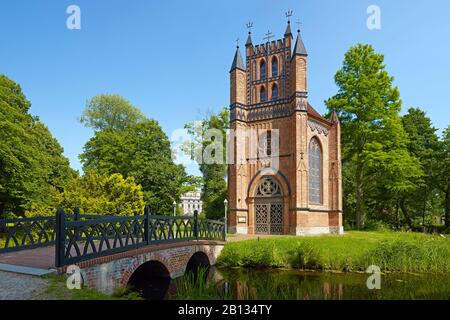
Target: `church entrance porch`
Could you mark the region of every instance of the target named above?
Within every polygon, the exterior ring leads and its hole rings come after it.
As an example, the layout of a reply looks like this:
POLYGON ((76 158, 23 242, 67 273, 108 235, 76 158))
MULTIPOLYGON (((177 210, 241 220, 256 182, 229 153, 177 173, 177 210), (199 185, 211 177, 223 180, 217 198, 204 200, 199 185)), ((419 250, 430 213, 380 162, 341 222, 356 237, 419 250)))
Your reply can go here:
POLYGON ((266 235, 282 235, 284 230, 284 202, 282 189, 276 180, 272 177, 264 177, 258 186, 256 193, 254 205, 255 223, 255 234, 266 235))

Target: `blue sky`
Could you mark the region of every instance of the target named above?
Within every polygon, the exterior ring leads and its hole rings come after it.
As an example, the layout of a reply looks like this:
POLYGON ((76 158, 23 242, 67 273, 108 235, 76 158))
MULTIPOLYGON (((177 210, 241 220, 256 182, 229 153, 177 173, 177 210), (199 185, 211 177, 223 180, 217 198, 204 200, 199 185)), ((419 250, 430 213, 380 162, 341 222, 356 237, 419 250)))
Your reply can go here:
MULTIPOLYGON (((301 19, 303 38, 309 54, 309 101, 320 113, 325 111, 323 101, 336 93, 333 77, 342 64, 343 56, 349 47, 359 42, 372 44, 378 52, 385 54, 385 64, 400 90, 403 102, 403 113, 410 106, 419 106, 427 112, 436 127, 441 130, 450 124, 450 40, 450 0, 347 0, 343 1, 325 0, 268 0, 236 1, 176 0, 161 1, 139 0, 44 0, 40 1, 2 0, 0 4, 0 71, 20 84, 32 105, 31 112, 43 120, 64 148, 73 168, 80 169, 78 157, 85 143, 94 133, 77 122, 88 98, 101 93, 117 93, 127 98, 148 116, 158 120, 168 135, 188 121, 198 119, 209 110, 216 110, 229 104, 229 71, 235 49, 235 39, 239 37, 243 48, 247 32, 245 25, 249 20, 254 21, 253 36, 254 43, 260 43, 268 29, 278 38, 282 37, 287 24, 283 13, 289 9, 294 11, 293 21, 301 19), (367 7, 374 4, 381 8, 382 29, 369 31, 366 26, 367 7), (67 7, 73 3, 81 8, 81 30, 66 29, 67 7)), ((189 166, 188 172, 197 173, 196 166, 189 166)))

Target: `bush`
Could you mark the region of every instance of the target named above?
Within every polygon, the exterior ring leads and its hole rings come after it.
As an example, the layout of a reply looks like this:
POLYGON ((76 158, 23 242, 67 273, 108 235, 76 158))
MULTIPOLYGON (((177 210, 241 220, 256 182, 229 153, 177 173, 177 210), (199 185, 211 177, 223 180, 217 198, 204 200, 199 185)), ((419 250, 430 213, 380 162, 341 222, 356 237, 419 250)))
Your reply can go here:
POLYGON ((392 226, 382 221, 376 220, 368 220, 370 221, 366 222, 365 227, 364 229, 367 231, 391 231, 393 230, 392 226))
POLYGON ((323 264, 321 263, 321 259, 322 255, 319 249, 315 246, 309 241, 301 241, 303 242, 298 242, 296 248, 288 253, 288 256, 291 257, 291 266, 295 268, 311 270, 314 269, 319 269, 323 268, 323 264))

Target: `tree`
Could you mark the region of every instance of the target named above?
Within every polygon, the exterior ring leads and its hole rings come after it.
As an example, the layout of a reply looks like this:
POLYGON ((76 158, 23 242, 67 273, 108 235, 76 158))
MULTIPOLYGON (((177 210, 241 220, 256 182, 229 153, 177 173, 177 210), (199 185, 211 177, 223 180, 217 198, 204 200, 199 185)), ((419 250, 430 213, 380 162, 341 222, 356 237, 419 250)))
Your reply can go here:
MULTIPOLYGON (((143 188, 145 203, 151 207, 153 212, 159 214, 169 214, 173 211, 172 203, 179 198, 190 178, 186 174, 183 166, 175 164, 172 159, 172 152, 169 139, 160 126, 157 121, 140 117, 135 117, 121 114, 117 112, 114 117, 110 117, 111 112, 105 112, 103 117, 101 113, 96 113, 93 119, 89 118, 91 113, 84 111, 84 122, 96 124, 96 131, 94 135, 84 146, 84 151, 80 156, 85 171, 94 170, 104 174, 120 173, 125 177, 134 177, 143 188), (116 121, 111 119, 128 119, 118 125, 116 121)), ((123 101, 117 98, 107 106, 113 110, 138 110, 134 107, 122 108, 123 101), (114 106, 115 101, 119 101, 119 106, 114 106)), ((90 110, 93 103, 89 103, 86 110, 90 110)))
POLYGON ((434 212, 439 209, 435 207, 439 202, 438 192, 436 187, 439 163, 437 156, 439 153, 439 138, 436 133, 437 129, 433 127, 430 119, 426 116, 425 112, 417 108, 410 108, 407 114, 402 117, 403 126, 408 135, 408 150, 412 156, 416 157, 419 161, 424 174, 417 182, 418 188, 405 197, 404 202, 405 209, 408 205, 410 211, 416 216, 421 217, 424 228, 426 224, 427 210, 430 209, 434 212))
POLYGON ((131 216, 137 213, 142 213, 144 208, 144 197, 142 187, 136 183, 133 177, 124 178, 119 174, 100 174, 90 170, 81 177, 75 176, 70 179, 64 192, 58 194, 58 207, 63 208, 69 212, 73 212, 74 208, 79 207, 82 213, 93 214, 98 214, 118 216, 131 216))
MULTIPOLYGON (((355 206, 356 226, 361 229, 364 225, 367 206, 373 198, 380 196, 386 197, 390 200, 394 199, 398 204, 404 193, 409 192, 415 188, 414 179, 422 174, 416 160, 410 156, 406 148, 407 144, 407 136, 403 128, 399 114, 401 107, 400 95, 397 87, 392 86, 393 78, 389 76, 383 63, 384 55, 376 54, 372 46, 360 44, 349 49, 344 58, 343 68, 336 73, 335 81, 339 89, 337 94, 325 102, 330 113, 334 108, 340 117, 342 128, 342 136, 344 169, 348 169, 353 176, 355 206)), ((409 223, 411 217, 406 217, 409 223)))
POLYGON ((146 118, 139 109, 130 104, 130 102, 124 98, 118 95, 112 95, 102 94, 94 97, 88 101, 85 110, 80 118, 80 122, 85 124, 86 126, 98 131, 108 130, 109 129, 117 131, 122 131, 134 125, 139 122, 144 121, 146 118))
POLYGON ((226 152, 224 152, 220 163, 209 163, 205 162, 202 156, 207 147, 211 145, 215 141, 205 133, 211 129, 215 130, 222 135, 222 145, 217 146, 226 150, 226 133, 229 128, 229 112, 228 108, 223 108, 219 113, 206 116, 201 122, 191 122, 186 124, 185 127, 193 139, 182 146, 182 150, 186 153, 197 159, 199 163, 199 168, 202 173, 203 181, 202 193, 203 209, 208 218, 217 219, 223 217, 224 207, 224 201, 227 195, 227 185, 226 181, 227 167, 225 159, 226 152))
POLYGON ((450 227, 450 124, 444 131, 441 139, 439 143, 439 151, 436 156, 439 166, 438 165, 437 182, 436 187, 444 194, 444 198, 443 203, 445 215, 445 223, 446 227, 450 227))
POLYGON ((26 98, 18 84, 4 76, 0 74, 0 140, 2 144, 0 150, 0 217, 9 212, 22 216, 26 212, 41 208, 45 209, 53 203, 52 195, 58 190, 62 190, 71 171, 68 159, 63 156, 63 149, 44 124, 37 118, 28 113, 31 104, 26 98))

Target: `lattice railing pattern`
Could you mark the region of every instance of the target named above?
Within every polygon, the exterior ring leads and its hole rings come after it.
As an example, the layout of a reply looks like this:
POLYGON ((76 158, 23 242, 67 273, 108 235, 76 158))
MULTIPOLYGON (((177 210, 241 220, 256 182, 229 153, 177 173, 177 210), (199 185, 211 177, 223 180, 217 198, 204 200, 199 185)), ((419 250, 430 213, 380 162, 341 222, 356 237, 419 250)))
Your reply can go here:
POLYGON ((66 214, 63 210, 59 210, 56 216, 0 220, 0 253, 22 250, 55 245, 56 254, 55 261, 57 267, 138 248, 149 245, 167 242, 198 240, 225 240, 225 226, 224 222, 198 218, 197 215, 180 217, 158 216, 150 215, 148 209, 144 215, 126 216, 118 216, 80 215, 79 211, 74 214, 66 214))

